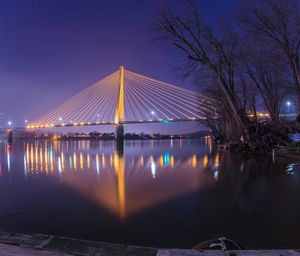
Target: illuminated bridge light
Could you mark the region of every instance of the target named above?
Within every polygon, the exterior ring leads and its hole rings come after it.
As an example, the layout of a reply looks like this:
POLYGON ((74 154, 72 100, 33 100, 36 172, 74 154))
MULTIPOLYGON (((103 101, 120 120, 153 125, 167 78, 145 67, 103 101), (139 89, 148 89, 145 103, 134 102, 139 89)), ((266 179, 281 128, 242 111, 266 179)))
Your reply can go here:
POLYGON ((77 123, 74 123, 73 126, 77 126, 77 123))

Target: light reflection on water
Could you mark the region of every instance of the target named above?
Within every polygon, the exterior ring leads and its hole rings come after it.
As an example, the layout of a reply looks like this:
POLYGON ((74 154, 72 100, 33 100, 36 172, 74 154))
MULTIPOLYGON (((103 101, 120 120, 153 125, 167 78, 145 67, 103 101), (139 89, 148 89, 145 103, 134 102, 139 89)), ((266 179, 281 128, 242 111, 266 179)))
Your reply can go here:
MULTIPOLYGON (((213 149, 210 137, 205 137, 202 143, 205 147, 199 152, 193 148, 192 152, 186 152, 187 147, 197 147, 200 142, 187 140, 153 141, 132 141, 120 146, 113 142, 101 141, 97 142, 93 141, 30 141, 16 144, 2 143, 5 148, 6 161, 0 161, 0 175, 15 175, 9 172, 19 172, 20 164, 23 171, 24 177, 38 177, 42 175, 55 177, 104 206, 122 219, 146 208, 198 188, 198 182, 188 182, 189 177, 193 179, 209 164, 209 155, 213 149), (185 183, 170 190, 163 191, 164 187, 160 185, 161 194, 155 193, 148 195, 141 200, 141 184, 151 187, 151 183, 163 172, 169 172, 174 169, 184 175, 185 183), (22 164, 16 159, 17 169, 11 170, 11 161, 15 149, 19 155, 23 151, 22 164), (95 193, 90 193, 91 188, 99 191, 95 193), (194 169, 198 172, 186 174, 194 169), (142 181, 138 185, 134 179, 142 181), (130 196, 126 196, 126 190, 129 191, 130 196)), ((217 169, 219 162, 219 157, 217 153, 210 161, 217 169)))
MULTIPOLYGON (((43 173, 50 174, 58 172, 61 176, 66 171, 86 171, 91 170, 100 176, 100 170, 105 170, 118 169, 116 162, 123 158, 124 152, 118 152, 115 144, 110 145, 112 149, 107 152, 102 152, 103 145, 99 141, 99 148, 94 148, 90 150, 91 141, 68 141, 64 142, 58 141, 36 141, 32 142, 24 143, 25 152, 24 157, 24 172, 25 176, 32 175, 37 175, 43 173)), ((186 165, 193 168, 206 167, 208 163, 208 153, 203 155, 195 154, 188 156, 183 159, 181 156, 177 157, 168 150, 167 150, 158 154, 155 153, 144 155, 142 151, 141 154, 134 154, 130 156, 126 155, 126 161, 128 168, 133 167, 140 167, 152 172, 156 172, 156 169, 171 168, 176 168, 182 165, 186 165)), ((10 171, 10 162, 11 146, 6 142, 7 169, 10 171)), ((214 159, 214 166, 218 168, 219 160, 219 155, 217 154, 214 159)), ((181 147, 183 141, 179 141, 181 147)), ((171 141, 171 145, 175 142, 171 141)))
MULTIPOLYGON (((24 157, 24 176, 38 176, 44 174, 58 177, 67 184, 84 193, 100 204, 106 206, 109 210, 118 215, 122 219, 143 209, 188 192, 192 190, 196 190, 200 185, 196 182, 186 182, 179 186, 167 191, 163 191, 163 187, 160 186, 161 194, 143 196, 142 200, 139 198, 141 194, 141 186, 136 184, 132 186, 131 181, 126 178, 126 174, 128 177, 136 175, 142 180, 141 184, 149 186, 153 179, 157 178, 160 172, 167 171, 172 169, 189 171, 193 169, 200 171, 208 165, 208 154, 212 150, 211 139, 207 136, 204 140, 204 144, 208 149, 204 153, 187 153, 184 157, 176 151, 172 152, 174 148, 174 143, 177 149, 191 145, 191 141, 186 141, 180 140, 175 142, 172 140, 159 142, 142 142, 148 147, 150 143, 151 149, 161 143, 166 149, 147 153, 139 152, 131 152, 132 148, 141 146, 140 142, 125 143, 119 147, 114 143, 108 143, 109 148, 107 151, 107 143, 101 141, 95 145, 90 141, 36 141, 24 143, 25 152, 24 157), (136 203, 126 202, 126 186, 130 186, 127 190, 132 190, 131 195, 128 201, 133 201, 136 203), (84 176, 80 176, 80 184, 77 180, 78 177, 77 172, 87 172, 88 174, 84 176), (96 194, 89 194, 91 187, 100 191, 96 194), (101 191, 97 187, 105 182, 105 191, 101 191), (110 175, 115 175, 110 180, 106 177, 110 175), (96 176, 104 181, 95 180, 96 176), (93 147, 91 150, 91 143, 93 147)), ((219 154, 216 154, 211 162, 215 170, 213 178, 217 179, 216 173, 219 165, 219 154)), ((8 161, 9 164, 9 153, 11 149, 7 143, 8 161)), ((198 172, 191 175, 186 175, 186 178, 200 174, 198 172)))
POLYGON ((88 239, 160 246, 190 247, 200 241, 220 236, 228 236, 235 239, 244 245, 258 248, 279 247, 284 246, 289 247, 298 242, 300 224, 297 217, 300 213, 300 208, 286 198, 295 201, 300 190, 300 181, 297 170, 300 164, 276 159, 274 163, 271 157, 260 157, 259 159, 245 158, 225 152, 218 152, 214 149, 210 138, 206 137, 200 140, 130 141, 121 146, 111 141, 39 141, 17 142, 12 145, 5 143, 0 143, 0 210, 0 214, 11 214, 15 212, 25 212, 22 215, 1 223, 1 228, 8 231, 33 233, 34 232, 73 236, 88 239), (273 231, 275 222, 283 234, 286 227, 278 225, 278 221, 283 215, 292 220, 287 225, 289 232, 294 235, 292 240, 288 235, 286 240, 277 240, 273 231), (263 242, 252 240, 256 235, 260 238, 264 237, 263 242), (257 235, 258 222, 261 229, 257 235), (293 211, 293 216, 288 215, 293 211))

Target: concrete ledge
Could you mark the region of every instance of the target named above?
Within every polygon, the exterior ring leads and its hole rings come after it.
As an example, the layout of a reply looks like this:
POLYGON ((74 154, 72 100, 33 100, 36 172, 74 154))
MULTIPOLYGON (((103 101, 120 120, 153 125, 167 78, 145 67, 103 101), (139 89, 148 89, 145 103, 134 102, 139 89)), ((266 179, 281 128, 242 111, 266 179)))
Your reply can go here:
MULTIPOLYGON (((46 251, 58 253, 65 255, 93 256, 116 255, 114 256, 124 255, 137 256, 135 255, 152 256, 156 256, 158 249, 154 248, 134 246, 129 246, 121 244, 116 244, 100 242, 85 240, 54 236, 39 234, 27 235, 16 233, 0 233, 0 244, 12 245, 14 250, 18 246, 29 251, 35 250, 36 251, 46 251)), ((50 255, 61 255, 59 254, 47 254, 50 255)))
POLYGON ((73 256, 71 255, 58 252, 54 252, 42 250, 38 250, 29 248, 25 248, 18 246, 14 245, 2 244, 0 242, 0 252, 1 256, 45 256, 73 256))
POLYGON ((207 250, 199 251, 191 249, 186 250, 178 249, 159 249, 157 256, 211 256, 300 256, 300 250, 294 249, 296 250, 247 250, 233 251, 229 251, 225 253, 221 251, 215 250, 207 250))
POLYGON ((131 246, 120 244, 116 244, 92 241, 62 237, 40 234, 35 234, 31 235, 15 233, 8 233, 0 232, 0 255, 3 256, 22 255, 26 256, 30 255, 37 256, 43 255, 50 256, 69 256, 73 255, 82 256, 106 256, 110 255, 117 256, 123 255, 128 256, 179 256, 300 256, 300 250, 295 249, 287 250, 252 250, 230 251, 224 252, 216 250, 212 250, 176 249, 163 249, 135 246, 131 246))

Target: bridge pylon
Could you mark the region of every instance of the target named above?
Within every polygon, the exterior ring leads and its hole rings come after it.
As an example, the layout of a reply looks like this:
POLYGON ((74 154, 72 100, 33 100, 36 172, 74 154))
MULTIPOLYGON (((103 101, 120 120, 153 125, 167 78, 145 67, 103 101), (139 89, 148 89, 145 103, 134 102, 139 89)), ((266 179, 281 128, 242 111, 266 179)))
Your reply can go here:
POLYGON ((123 140, 124 138, 124 125, 119 123, 124 121, 124 76, 124 66, 121 66, 119 72, 119 86, 117 104, 115 114, 115 119, 114 123, 115 129, 115 139, 118 140, 123 140))

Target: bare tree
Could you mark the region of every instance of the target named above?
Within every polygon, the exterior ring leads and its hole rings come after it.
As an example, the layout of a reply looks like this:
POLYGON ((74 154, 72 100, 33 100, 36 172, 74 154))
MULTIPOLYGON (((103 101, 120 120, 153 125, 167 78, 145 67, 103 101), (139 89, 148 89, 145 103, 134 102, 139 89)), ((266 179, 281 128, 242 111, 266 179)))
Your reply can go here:
POLYGON ((230 22, 209 24, 204 21, 200 6, 201 1, 186 0, 188 7, 183 10, 176 6, 176 10, 180 10, 178 15, 171 7, 164 10, 155 24, 158 39, 165 41, 183 55, 185 62, 177 64, 183 68, 185 74, 195 74, 199 85, 204 93, 211 98, 210 104, 216 115, 207 115, 207 123, 217 137, 226 141, 239 139, 243 136, 247 145, 254 153, 260 146, 262 150, 269 149, 277 143, 284 144, 283 140, 288 138, 289 127, 279 119, 280 106, 291 80, 292 87, 300 98, 300 68, 299 64, 300 26, 299 13, 295 10, 299 7, 295 0, 268 0, 262 1, 256 0, 244 2, 237 21, 234 17, 234 27, 230 22), (263 103, 266 110, 270 113, 271 121, 262 123, 257 116, 257 103, 263 103), (205 82, 201 81, 200 77, 205 77, 205 82))
POLYGON ((279 119, 280 105, 287 91, 285 84, 287 84, 287 72, 285 63, 277 49, 269 49, 264 43, 252 41, 248 38, 240 55, 241 63, 242 68, 245 70, 245 73, 257 89, 258 95, 262 100, 265 108, 269 113, 274 124, 278 124, 280 120, 279 119))
POLYGON ((238 15, 239 19, 247 30, 258 40, 262 40, 270 46, 274 45, 281 50, 284 54, 290 67, 294 83, 294 88, 298 96, 298 112, 300 112, 300 59, 299 61, 300 53, 300 2, 296 0, 266 0, 262 1, 258 0, 253 0, 251 1, 243 1, 238 15))
POLYGON ((159 39, 165 40, 185 54, 189 63, 195 70, 198 66, 211 77, 218 89, 213 91, 217 100, 223 99, 217 105, 220 116, 225 121, 227 125, 226 129, 230 128, 234 130, 234 136, 237 137, 243 135, 247 137, 247 130, 250 121, 247 115, 246 110, 239 97, 240 90, 236 82, 236 76, 235 72, 236 62, 236 52, 238 41, 238 35, 229 29, 224 27, 217 32, 210 26, 204 23, 199 8, 199 2, 191 2, 187 12, 177 15, 169 9, 164 10, 156 24, 156 28, 159 35, 159 39))

